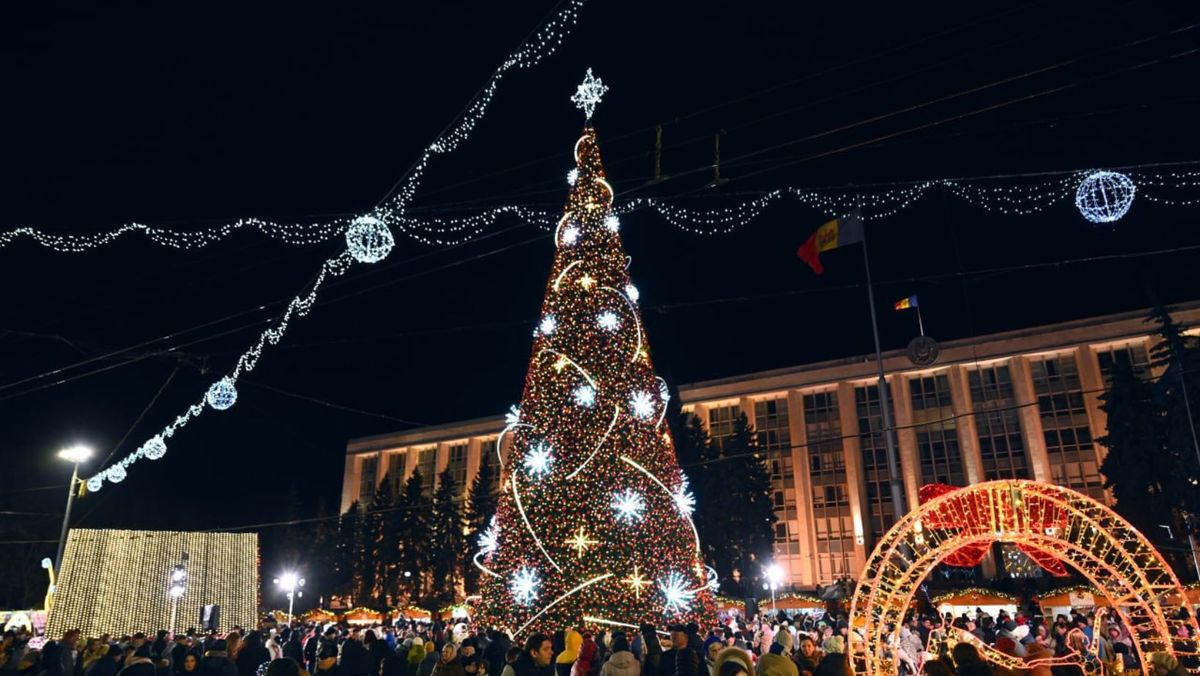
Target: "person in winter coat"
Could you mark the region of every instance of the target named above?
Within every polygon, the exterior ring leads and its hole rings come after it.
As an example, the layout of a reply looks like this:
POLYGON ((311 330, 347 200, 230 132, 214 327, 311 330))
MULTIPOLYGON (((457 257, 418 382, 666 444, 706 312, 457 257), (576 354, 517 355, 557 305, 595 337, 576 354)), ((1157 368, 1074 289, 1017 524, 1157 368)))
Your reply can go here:
POLYGON ((155 666, 150 657, 150 646, 145 644, 136 649, 132 656, 128 658, 125 664, 118 674, 118 676, 155 676, 156 672, 155 666))
POLYGON ((454 644, 448 642, 443 647, 440 653, 440 658, 433 670, 432 676, 466 676, 464 667, 462 662, 458 657, 458 651, 454 644))
POLYGON ((210 642, 210 648, 204 653, 200 670, 201 676, 239 676, 237 667, 228 656, 227 647, 227 641, 223 639, 217 639, 210 642))
MULTIPOLYGON (((339 672, 341 676, 375 676, 371 669, 371 657, 363 643, 357 637, 357 631, 342 643, 340 651, 339 666, 339 672)), ((252 674, 241 674, 241 676, 255 676, 252 674)), ((241 663, 239 657, 239 668, 241 663)))
POLYGON ((407 676, 417 676, 422 663, 426 657, 426 649, 423 640, 419 637, 415 637, 412 641, 407 654, 407 676))
POLYGON ((515 676, 554 676, 555 670, 551 663, 553 659, 553 645, 550 637, 544 634, 536 633, 527 638, 522 654, 512 664, 515 676))
POLYGON ((599 646, 590 633, 584 633, 583 635, 578 657, 572 667, 571 676, 594 676, 599 670, 598 658, 599 656, 599 646))
POLYGON ((797 667, 799 676, 811 676, 820 662, 822 657, 821 653, 817 648, 815 641, 809 636, 806 635, 799 638, 798 649, 794 655, 793 660, 797 667))
MULTIPOLYGON (((662 650, 655 626, 650 624, 642 624, 639 629, 639 636, 641 644, 641 652, 640 659, 644 676, 659 676, 659 669, 661 662, 662 650)), ((638 655, 637 646, 631 644, 631 651, 638 655)))
POLYGON ((785 631, 781 631, 776 634, 776 639, 766 654, 761 656, 756 667, 756 676, 798 676, 798 669, 792 661, 784 655, 785 649, 785 643, 790 643, 790 635, 785 631))
POLYGON ((85 676, 115 676, 120 669, 118 664, 123 652, 119 646, 114 644, 106 647, 106 652, 105 656, 93 662, 91 666, 85 672, 85 676))
POLYGON ((702 657, 689 647, 689 638, 686 626, 677 624, 669 626, 672 648, 662 654, 659 667, 659 676, 702 676, 702 657))
POLYGON ((919 635, 906 624, 901 627, 897 655, 900 661, 905 667, 910 675, 918 675, 923 651, 923 646, 919 635))
POLYGON ((581 634, 573 629, 569 629, 564 632, 564 649, 560 651, 555 659, 555 668, 556 676, 571 676, 572 670, 575 662, 578 658, 580 649, 583 642, 583 638, 581 634))
POLYGON ((421 662, 418 669, 418 676, 431 676, 434 669, 440 660, 440 651, 436 649, 436 643, 431 642, 426 644, 426 654, 424 658, 421 662))
POLYGON ((506 665, 506 656, 512 645, 506 633, 493 629, 488 632, 488 643, 482 652, 482 656, 489 664, 488 674, 500 675, 506 665))
POLYGON ((600 676, 641 676, 641 665, 630 649, 628 639, 624 633, 618 632, 613 635, 612 642, 612 653, 601 669, 600 676))
POLYGON ((301 631, 297 629, 290 632, 288 638, 284 643, 282 647, 282 652, 283 656, 294 660, 297 664, 302 665, 305 663, 305 659, 303 647, 301 641, 301 631))
POLYGON ((257 631, 250 631, 244 639, 235 660, 240 676, 256 676, 260 666, 271 661, 271 655, 263 643, 262 634, 257 631))
POLYGON ((814 676, 853 676, 853 671, 846 655, 840 652, 826 654, 814 672, 814 676))
POLYGON ((727 647, 718 654, 714 665, 716 674, 720 675, 736 668, 738 672, 743 672, 748 676, 754 674, 754 669, 751 663, 750 657, 746 651, 737 647, 727 647))
POLYGON ((1154 676, 1185 676, 1188 672, 1179 662, 1177 658, 1170 654, 1164 651, 1157 651, 1149 654, 1147 658, 1148 673, 1154 676))

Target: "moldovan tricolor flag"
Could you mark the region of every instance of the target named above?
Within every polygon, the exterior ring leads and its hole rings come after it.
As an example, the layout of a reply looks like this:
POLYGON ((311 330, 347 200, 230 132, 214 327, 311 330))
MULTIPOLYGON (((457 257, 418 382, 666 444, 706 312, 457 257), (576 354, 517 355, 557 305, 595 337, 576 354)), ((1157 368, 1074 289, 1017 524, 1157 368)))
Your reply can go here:
POLYGON ((918 295, 913 295, 895 302, 894 309, 898 311, 915 308, 919 308, 918 295))
POLYGON ((798 257, 810 266, 817 275, 822 274, 824 269, 819 259, 820 253, 851 244, 864 242, 863 222, 860 209, 856 208, 847 215, 830 221, 818 228, 814 233, 797 251, 798 257))

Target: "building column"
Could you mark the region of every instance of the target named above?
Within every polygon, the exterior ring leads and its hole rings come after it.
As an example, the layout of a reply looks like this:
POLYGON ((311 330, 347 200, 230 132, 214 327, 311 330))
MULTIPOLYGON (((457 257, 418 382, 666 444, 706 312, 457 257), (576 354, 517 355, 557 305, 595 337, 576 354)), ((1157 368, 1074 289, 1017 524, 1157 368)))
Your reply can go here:
POLYGON ((463 492, 464 495, 469 495, 470 489, 476 479, 480 467, 482 451, 482 444, 480 438, 472 438, 468 440, 468 445, 466 457, 466 479, 464 483, 463 492))
POLYGON ((358 493, 361 476, 360 464, 358 455, 347 455, 345 458, 343 481, 342 497, 339 515, 345 513, 358 497, 358 493))
POLYGON ((904 486, 906 503, 910 512, 919 505, 919 490, 921 475, 917 439, 917 431, 914 425, 911 396, 909 396, 909 376, 897 374, 889 378, 890 399, 893 407, 893 422, 896 428, 896 435, 898 446, 898 457, 901 479, 904 486))
POLYGON ((1014 395, 1018 408, 1024 442, 1027 450, 1034 480, 1044 482, 1051 482, 1052 475, 1036 396, 1028 361, 1025 356, 1013 356, 1009 363, 1011 377, 1014 390, 1014 395))
POLYGON ((799 563, 793 571, 793 582, 798 577, 800 586, 813 587, 816 583, 815 530, 813 526, 814 518, 809 450, 807 444, 807 431, 804 418, 803 395, 799 390, 790 390, 787 395, 789 434, 793 462, 794 488, 797 504, 797 514, 801 515, 800 522, 803 532, 800 537, 800 548, 799 563))
POLYGON ((963 461, 967 486, 986 481, 979 444, 978 428, 974 414, 968 379, 968 370, 959 365, 950 366, 948 377, 950 385, 953 412, 961 456, 963 461))
POLYGON ((434 486, 436 491, 437 485, 437 478, 441 473, 447 469, 449 457, 449 448, 450 444, 445 442, 436 443, 435 462, 435 469, 434 473, 435 477, 434 486))
POLYGON ((853 562, 853 575, 856 576, 864 569, 867 555, 866 548, 864 518, 865 482, 862 466, 861 446, 859 442, 856 410, 853 384, 849 382, 840 382, 837 388, 839 418, 843 436, 842 445, 846 471, 848 499, 855 539, 853 562))

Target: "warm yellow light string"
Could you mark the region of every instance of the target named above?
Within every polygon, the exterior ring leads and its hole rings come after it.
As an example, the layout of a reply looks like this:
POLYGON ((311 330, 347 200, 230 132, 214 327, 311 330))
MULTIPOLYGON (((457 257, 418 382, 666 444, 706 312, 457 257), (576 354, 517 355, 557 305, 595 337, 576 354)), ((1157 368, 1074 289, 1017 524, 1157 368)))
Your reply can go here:
POLYGON ((565 478, 569 480, 578 474, 596 455, 605 442, 615 426, 619 418, 620 410, 620 405, 614 406, 614 415, 607 429, 591 454, 573 471, 565 478))
POLYGON ((578 585, 553 601, 536 614, 531 617, 515 634, 520 636, 528 626, 533 623, 536 619, 549 610, 558 603, 585 588, 613 576, 613 573, 607 573, 591 579, 578 585))
MULTIPOLYGON (((641 630, 639 625, 585 615, 583 618, 584 622, 590 622, 607 625, 631 628, 641 630)), ((656 633, 664 636, 668 636, 669 632, 655 629, 656 633)))
POLYGON ((554 289, 558 292, 562 280, 569 270, 584 261, 580 259, 569 263, 560 273, 557 277, 553 285, 554 289))
POLYGON ((527 516, 522 503, 517 485, 517 476, 514 471, 510 481, 516 505, 523 521, 538 547, 555 569, 562 573, 562 570, 543 545, 527 516))

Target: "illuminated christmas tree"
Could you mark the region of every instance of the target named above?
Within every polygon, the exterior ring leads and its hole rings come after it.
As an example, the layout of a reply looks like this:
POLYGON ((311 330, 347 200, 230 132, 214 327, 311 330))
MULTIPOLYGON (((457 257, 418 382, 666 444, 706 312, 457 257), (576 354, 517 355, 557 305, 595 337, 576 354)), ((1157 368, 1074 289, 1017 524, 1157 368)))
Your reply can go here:
MULTIPOLYGON (((552 631, 568 627, 671 622, 711 617, 715 574, 704 566, 691 516, 695 504, 676 458, 665 417, 668 394, 665 382, 654 373, 638 304, 638 293, 627 274, 628 260, 619 238, 619 221, 612 209, 613 191, 606 179, 594 130, 589 123, 574 148, 576 168, 569 173, 570 193, 553 238, 557 248, 534 338, 533 351, 520 407, 510 411, 504 435, 512 441, 507 464, 503 467, 499 505, 491 528, 481 537, 475 562, 483 572, 483 601, 485 618, 521 638, 535 631, 552 631)), ((574 98, 589 118, 605 87, 589 73, 574 98)))

